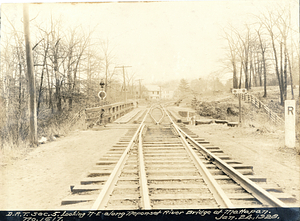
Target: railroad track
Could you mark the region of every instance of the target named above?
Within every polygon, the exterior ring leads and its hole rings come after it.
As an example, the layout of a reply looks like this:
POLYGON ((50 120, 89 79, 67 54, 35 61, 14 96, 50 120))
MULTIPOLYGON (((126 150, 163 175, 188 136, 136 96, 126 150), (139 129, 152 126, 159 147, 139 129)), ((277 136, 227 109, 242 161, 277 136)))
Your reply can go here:
POLYGON ((227 156, 217 147, 212 146, 207 142, 194 134, 182 125, 177 125, 164 107, 157 105, 151 107, 145 112, 141 123, 128 130, 127 134, 116 143, 96 164, 94 170, 90 171, 87 177, 81 180, 80 185, 71 186, 71 195, 62 200, 62 205, 68 207, 75 203, 83 209, 102 210, 185 209, 222 208, 273 207, 288 207, 283 201, 292 199, 284 195, 279 195, 277 187, 261 187, 257 183, 265 182, 264 178, 253 176, 253 168, 231 159, 227 156), (271 195, 267 190, 275 192, 278 196, 271 195))

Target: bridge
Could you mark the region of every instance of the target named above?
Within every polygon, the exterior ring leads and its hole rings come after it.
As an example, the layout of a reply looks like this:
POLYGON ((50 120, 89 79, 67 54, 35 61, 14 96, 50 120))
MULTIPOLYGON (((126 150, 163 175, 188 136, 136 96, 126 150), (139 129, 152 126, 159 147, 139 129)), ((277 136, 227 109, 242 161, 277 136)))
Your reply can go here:
POLYGON ((104 120, 109 123, 114 121, 120 117, 124 115, 134 109, 134 101, 130 101, 126 102, 120 102, 101 106, 90 108, 85 109, 85 120, 86 126, 93 124, 99 120, 101 113, 105 112, 104 120))

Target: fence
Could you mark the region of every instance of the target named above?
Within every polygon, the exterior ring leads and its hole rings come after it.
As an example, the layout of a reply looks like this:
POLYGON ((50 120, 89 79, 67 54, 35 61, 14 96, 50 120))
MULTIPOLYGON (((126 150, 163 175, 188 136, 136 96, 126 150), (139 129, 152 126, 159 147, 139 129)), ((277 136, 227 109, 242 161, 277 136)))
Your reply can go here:
MULTIPOLYGON (((253 95, 246 93, 242 93, 240 98, 246 102, 250 103, 258 108, 263 108, 263 109, 267 114, 269 118, 273 122, 276 124, 284 124, 284 120, 281 118, 275 113, 270 109, 256 97, 253 95)), ((238 94, 235 95, 238 96, 238 94)))
POLYGON ((101 113, 104 112, 106 113, 104 119, 105 117, 106 122, 111 122, 122 116, 133 109, 134 107, 134 103, 132 102, 123 103, 125 102, 119 102, 121 103, 115 103, 98 107, 89 108, 85 109, 85 121, 87 126, 90 124, 95 124, 93 123, 100 119, 99 118, 101 113))

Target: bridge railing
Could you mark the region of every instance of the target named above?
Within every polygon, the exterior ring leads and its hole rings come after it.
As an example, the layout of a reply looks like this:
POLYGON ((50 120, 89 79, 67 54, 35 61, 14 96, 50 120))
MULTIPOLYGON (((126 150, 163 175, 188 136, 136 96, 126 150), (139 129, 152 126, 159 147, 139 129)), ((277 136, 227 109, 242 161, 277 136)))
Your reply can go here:
POLYGON ((92 124, 94 124, 98 121, 100 120, 100 115, 104 112, 104 116, 102 120, 104 120, 107 122, 112 122, 130 111, 134 108, 134 103, 135 102, 132 101, 128 102, 122 102, 105 105, 100 106, 96 107, 88 108, 85 109, 85 122, 87 127, 92 124))

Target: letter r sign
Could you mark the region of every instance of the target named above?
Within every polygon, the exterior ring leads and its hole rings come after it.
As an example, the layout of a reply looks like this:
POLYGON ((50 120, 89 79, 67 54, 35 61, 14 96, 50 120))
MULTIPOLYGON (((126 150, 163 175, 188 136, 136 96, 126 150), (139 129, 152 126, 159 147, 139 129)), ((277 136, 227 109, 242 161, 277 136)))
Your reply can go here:
POLYGON ((288 115, 291 115, 289 114, 294 115, 294 107, 292 106, 288 106, 288 115))
POLYGON ((295 100, 285 100, 285 145, 290 148, 294 148, 295 146, 295 124, 295 116, 296 112, 295 105, 295 100))

